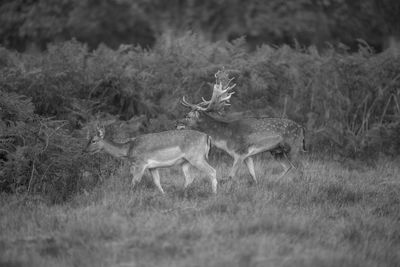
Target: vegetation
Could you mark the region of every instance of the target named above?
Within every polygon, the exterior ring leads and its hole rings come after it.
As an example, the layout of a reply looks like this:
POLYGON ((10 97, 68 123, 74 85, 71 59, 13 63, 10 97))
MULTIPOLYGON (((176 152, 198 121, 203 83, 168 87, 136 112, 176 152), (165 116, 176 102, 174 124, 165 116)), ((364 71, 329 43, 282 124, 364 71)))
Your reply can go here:
POLYGON ((162 39, 150 50, 124 45, 115 50, 102 46, 90 52, 86 45, 73 41, 51 45, 46 52, 36 55, 22 54, 1 48, 0 77, 0 135, 1 191, 45 193, 52 196, 54 202, 64 201, 78 188, 77 184, 86 174, 95 179, 103 179, 110 165, 118 163, 100 155, 96 161, 81 153, 88 133, 98 120, 109 126, 112 139, 119 141, 142 133, 173 129, 177 118, 182 118, 187 111, 179 102, 183 95, 187 95, 192 102, 200 101, 202 96, 209 99, 215 71, 225 66, 237 83, 236 92, 232 99, 232 107, 227 113, 242 112, 280 117, 288 117, 304 125, 307 130, 307 141, 310 152, 324 151, 324 154, 338 155, 342 157, 374 158, 381 153, 391 156, 399 155, 400 147, 400 106, 399 76, 400 59, 389 52, 377 54, 364 42, 360 41, 357 54, 332 48, 322 55, 312 46, 307 48, 283 46, 276 48, 264 45, 252 53, 247 52, 243 38, 230 42, 209 42, 197 35, 188 33, 167 43, 162 39))
POLYGON ((400 55, 399 0, 279 0, 259 1, 215 0, 205 1, 119 0, 76 0, 48 1, 5 0, 0 5, 0 162, 0 266, 339 266, 398 266, 400 259, 400 187, 399 183, 400 125, 400 55), (304 174, 301 178, 292 174, 287 180, 275 181, 278 166, 267 153, 257 156, 255 163, 260 185, 247 185, 248 174, 241 173, 236 181, 222 182, 230 167, 230 160, 222 151, 212 150, 210 163, 216 167, 220 184, 217 196, 211 196, 208 181, 196 180, 186 193, 182 190, 183 176, 177 168, 165 170, 162 176, 166 195, 160 195, 146 179, 134 190, 129 187, 130 179, 126 164, 107 155, 89 155, 82 153, 88 137, 99 123, 107 127, 107 137, 119 142, 144 133, 173 129, 176 119, 182 118, 188 110, 179 103, 183 95, 194 104, 210 97, 215 73, 224 66, 237 85, 226 115, 287 117, 305 126, 308 153, 304 154, 304 174))
POLYGON ((43 50, 49 42, 69 40, 74 37, 88 44, 91 49, 96 48, 102 42, 113 48, 117 48, 120 43, 128 43, 139 44, 144 47, 152 47, 161 34, 167 34, 172 38, 191 29, 209 41, 225 41, 232 40, 240 36, 246 36, 248 45, 253 48, 262 43, 277 44, 292 43, 295 38, 303 45, 315 44, 320 48, 325 48, 327 42, 336 44, 340 43, 357 50, 356 38, 363 38, 379 50, 399 42, 400 34, 398 13, 400 5, 397 0, 272 0, 265 1, 249 0, 245 2, 236 0, 182 1, 144 0, 65 0, 61 1, 39 0, 34 1, 18 0, 4 0, 0 6, 0 43, 9 48, 14 48, 20 51, 36 49, 43 50))
MULTIPOLYGON (((5 266, 352 266, 398 266, 400 259, 400 209, 399 161, 380 160, 375 166, 355 163, 344 165, 307 156, 304 178, 276 182, 278 163, 271 164, 268 158, 256 158, 257 175, 262 178, 258 186, 250 186, 246 184, 250 177, 248 173, 242 173, 237 183, 222 184, 217 195, 212 197, 207 179, 197 179, 190 187, 186 198, 183 191, 183 175, 179 169, 169 169, 162 172, 162 182, 167 194, 163 196, 153 187, 143 183, 134 191, 129 189, 129 176, 115 169, 113 176, 88 194, 79 194, 63 205, 48 205, 40 198, 3 197, 0 201, 0 265, 5 266)), ((228 174, 230 166, 223 160, 215 159, 211 162, 221 177, 228 174)))
MULTIPOLYGON (((313 1, 247 1, 245 6, 234 1, 186 1, 172 1, 169 6, 159 1, 89 1, 7 1, 0 5, 1 38, 0 55, 0 266, 166 266, 377 266, 397 266, 400 260, 400 195, 398 158, 400 151, 400 53, 390 49, 380 53, 361 39, 353 40, 358 29, 363 29, 361 37, 390 35, 395 42, 398 35, 396 1, 351 1, 343 0, 313 1), (224 111, 231 116, 255 116, 287 117, 305 126, 308 153, 304 155, 305 175, 278 182, 273 180, 277 173, 267 154, 256 157, 261 184, 249 187, 243 173, 236 182, 221 183, 217 196, 209 196, 209 184, 198 180, 184 194, 178 169, 165 170, 162 176, 167 194, 162 196, 144 181, 135 191, 129 188, 129 175, 125 164, 106 155, 87 155, 82 153, 87 137, 98 123, 106 125, 108 138, 119 141, 144 133, 173 129, 176 119, 182 118, 187 111, 179 102, 184 94, 194 103, 210 96, 215 73, 224 66, 237 83, 230 107, 224 111), (249 50, 249 40, 282 40, 300 36, 293 46, 260 45, 249 50), (360 10, 358 22, 368 20, 369 28, 362 23, 356 27, 346 20, 354 10, 360 10), (328 33, 329 38, 303 33, 317 21, 321 22, 315 32, 328 33), (25 50, 32 42, 44 50, 34 53, 20 53, 11 49, 25 50), (385 16, 367 20, 375 6, 385 16), (297 11, 295 19, 276 20, 272 14, 287 18, 297 11), (324 50, 319 49, 326 39, 335 43, 324 50), (124 41, 143 45, 118 45, 124 41), (186 32, 189 24, 197 33, 186 32), (103 16, 106 11, 119 16, 103 16), (232 38, 247 33, 247 38, 232 38), (108 46, 99 43, 105 39, 108 46)), ((213 151, 211 164, 217 168, 219 180, 227 175, 231 163, 223 152, 213 151)))

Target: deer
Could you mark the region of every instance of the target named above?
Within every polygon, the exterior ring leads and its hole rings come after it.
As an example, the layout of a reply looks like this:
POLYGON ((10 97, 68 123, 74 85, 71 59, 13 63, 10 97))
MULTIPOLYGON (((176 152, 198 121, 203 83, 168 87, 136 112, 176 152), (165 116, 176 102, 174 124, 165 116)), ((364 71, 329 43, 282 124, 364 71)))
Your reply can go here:
POLYGON ((228 179, 234 179, 240 165, 244 162, 252 178, 251 182, 257 183, 257 179, 254 167, 253 156, 263 152, 269 151, 275 159, 279 161, 283 170, 276 180, 279 180, 285 176, 291 171, 298 168, 302 164, 298 160, 299 151, 305 151, 305 129, 297 123, 289 119, 281 118, 272 118, 264 116, 253 116, 235 117, 223 116, 222 113, 225 107, 230 105, 230 98, 235 92, 231 90, 237 85, 235 84, 230 85, 233 78, 229 78, 227 71, 224 69, 218 71, 215 75, 216 81, 213 87, 212 95, 210 101, 202 98, 202 102, 195 104, 189 103, 183 95, 181 104, 191 109, 183 119, 177 120, 176 129, 194 129, 205 133, 212 137, 212 145, 224 151, 233 158, 233 162, 228 179))
POLYGON ((116 143, 110 140, 105 139, 105 127, 97 127, 96 134, 90 138, 84 152, 94 154, 103 151, 117 158, 125 159, 129 162, 133 189, 140 182, 146 170, 150 171, 155 185, 161 194, 165 194, 160 182, 159 168, 170 167, 176 165, 180 165, 183 171, 184 177, 184 189, 186 189, 194 180, 189 171, 191 165, 205 173, 209 177, 211 184, 213 193, 217 194, 217 186, 216 171, 207 161, 211 143, 210 137, 203 133, 193 130, 173 130, 156 133, 146 134, 134 137, 123 143, 116 143))

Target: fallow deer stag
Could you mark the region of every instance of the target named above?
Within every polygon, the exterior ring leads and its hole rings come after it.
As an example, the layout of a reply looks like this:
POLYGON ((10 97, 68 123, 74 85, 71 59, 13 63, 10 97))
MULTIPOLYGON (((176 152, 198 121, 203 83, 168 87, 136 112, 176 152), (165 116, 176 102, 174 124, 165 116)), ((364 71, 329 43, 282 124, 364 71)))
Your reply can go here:
POLYGON ((184 174, 185 180, 184 186, 185 188, 192 183, 193 179, 189 172, 190 165, 206 173, 211 182, 213 194, 217 192, 217 182, 215 169, 208 164, 206 160, 210 149, 210 137, 203 133, 192 130, 174 130, 142 135, 132 139, 124 143, 114 143, 113 141, 104 139, 105 132, 104 128, 97 128, 97 133, 89 141, 85 151, 92 154, 103 151, 117 158, 124 158, 130 162, 130 172, 133 177, 132 182, 133 187, 140 181, 146 169, 148 168, 153 178, 154 183, 160 192, 164 195, 164 191, 160 183, 160 177, 158 168, 165 167, 170 167, 174 165, 181 165, 184 174))
POLYGON ((228 118, 220 115, 225 106, 230 105, 229 101, 234 92, 232 90, 236 84, 230 85, 233 78, 229 79, 228 73, 224 70, 215 73, 216 80, 211 99, 207 101, 203 97, 203 101, 198 104, 189 103, 184 96, 181 103, 185 106, 190 107, 191 111, 182 119, 177 121, 177 129, 183 129, 188 128, 197 130, 205 133, 211 136, 213 145, 227 152, 234 160, 229 176, 229 178, 234 178, 240 164, 244 161, 249 171, 254 182, 257 183, 252 156, 265 151, 270 151, 273 156, 279 161, 284 169, 278 180, 284 176, 291 170, 297 167, 292 163, 300 164, 297 158, 299 151, 304 150, 305 145, 304 140, 304 128, 292 120, 279 118, 272 118, 259 116, 235 118, 228 118))

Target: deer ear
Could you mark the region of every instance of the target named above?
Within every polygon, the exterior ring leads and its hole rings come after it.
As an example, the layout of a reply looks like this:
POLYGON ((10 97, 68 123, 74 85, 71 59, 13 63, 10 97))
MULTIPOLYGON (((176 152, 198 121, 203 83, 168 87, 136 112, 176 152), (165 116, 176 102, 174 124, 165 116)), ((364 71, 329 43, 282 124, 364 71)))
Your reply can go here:
POLYGON ((103 139, 105 134, 105 129, 102 127, 97 126, 97 133, 99 137, 103 139))

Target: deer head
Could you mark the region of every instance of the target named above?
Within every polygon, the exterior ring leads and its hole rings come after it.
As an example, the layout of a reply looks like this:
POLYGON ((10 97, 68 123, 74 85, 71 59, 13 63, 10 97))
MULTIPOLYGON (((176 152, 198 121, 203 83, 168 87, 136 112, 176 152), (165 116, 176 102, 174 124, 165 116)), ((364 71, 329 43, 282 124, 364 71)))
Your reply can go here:
POLYGON ((210 100, 205 100, 203 97, 201 102, 197 104, 193 104, 189 102, 183 97, 181 103, 185 106, 189 107, 193 110, 211 112, 216 112, 218 113, 222 111, 225 106, 229 106, 230 98, 235 93, 231 91, 237 84, 229 85, 234 78, 229 79, 228 74, 224 69, 220 70, 215 74, 216 82, 213 87, 212 95, 210 100))
POLYGON ((89 153, 94 154, 103 150, 104 146, 104 141, 105 131, 104 127, 101 127, 97 126, 96 130, 96 134, 92 137, 90 138, 88 143, 84 151, 89 153))
POLYGON ((213 86, 213 90, 212 95, 210 101, 202 98, 202 102, 197 104, 193 104, 187 101, 185 97, 183 97, 181 103, 185 106, 191 108, 191 111, 186 115, 185 119, 178 121, 177 129, 186 127, 184 126, 193 127, 200 118, 200 112, 210 113, 221 114, 225 107, 230 105, 230 98, 235 92, 231 90, 237 85, 235 84, 230 85, 230 84, 234 78, 229 78, 227 70, 223 69, 218 71, 215 75, 216 81, 213 86))

